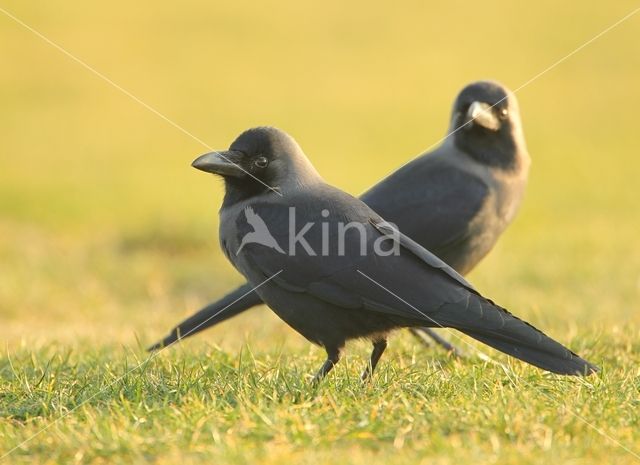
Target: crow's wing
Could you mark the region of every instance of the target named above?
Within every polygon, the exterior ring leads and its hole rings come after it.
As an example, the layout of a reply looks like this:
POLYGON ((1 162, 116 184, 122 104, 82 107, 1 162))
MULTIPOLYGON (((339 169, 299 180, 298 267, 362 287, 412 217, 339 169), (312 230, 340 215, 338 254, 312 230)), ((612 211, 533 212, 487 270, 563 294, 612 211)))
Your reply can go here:
POLYGON ((491 227, 491 212, 488 208, 491 190, 484 180, 460 168, 446 157, 439 157, 434 154, 421 157, 401 168, 363 194, 360 198, 371 208, 382 217, 397 224, 404 233, 438 256, 445 256, 449 249, 478 233, 478 228, 491 227))
MULTIPOLYGON (((308 293, 318 298, 349 308, 356 306, 387 312, 418 321, 426 318, 365 276, 368 276, 398 294, 425 314, 434 314, 443 304, 464 301, 469 293, 475 293, 471 285, 437 257, 404 236, 400 235, 405 244, 401 246, 399 255, 381 256, 374 253, 375 244, 393 231, 382 219, 362 202, 344 193, 326 186, 312 196, 290 197, 280 204, 253 203, 254 211, 265 221, 270 232, 280 245, 291 243, 291 235, 301 231, 305 224, 313 225, 304 233, 304 240, 314 249, 311 255, 300 245, 284 256, 258 244, 248 244, 237 257, 254 270, 258 270, 265 280, 282 270, 272 281, 289 292, 308 293), (342 237, 343 246, 340 251, 339 227, 346 224, 358 225, 364 237, 365 249, 363 255, 360 245, 360 233, 355 227, 342 237), (329 243, 328 253, 323 254, 320 245, 323 241, 329 243), (296 214, 294 232, 290 227, 292 210, 296 214)), ((242 223, 238 223, 238 236, 242 236, 242 223)), ((393 243, 389 237, 385 242, 387 248, 393 243)))

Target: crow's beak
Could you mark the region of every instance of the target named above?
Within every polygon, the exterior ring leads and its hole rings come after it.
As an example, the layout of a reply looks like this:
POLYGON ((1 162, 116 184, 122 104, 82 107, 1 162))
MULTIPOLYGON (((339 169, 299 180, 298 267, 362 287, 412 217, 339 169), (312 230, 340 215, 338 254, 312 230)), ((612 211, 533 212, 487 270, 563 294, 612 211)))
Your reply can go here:
POLYGON ((233 151, 215 151, 200 156, 192 162, 192 166, 197 169, 207 172, 217 174, 223 176, 242 177, 246 175, 246 171, 239 166, 234 160, 238 160, 238 153, 233 151))
POLYGON ((470 105, 466 116, 467 122, 471 121, 471 124, 466 127, 469 127, 474 124, 485 128, 492 131, 497 131, 500 127, 500 121, 493 112, 490 105, 484 102, 475 101, 470 105))

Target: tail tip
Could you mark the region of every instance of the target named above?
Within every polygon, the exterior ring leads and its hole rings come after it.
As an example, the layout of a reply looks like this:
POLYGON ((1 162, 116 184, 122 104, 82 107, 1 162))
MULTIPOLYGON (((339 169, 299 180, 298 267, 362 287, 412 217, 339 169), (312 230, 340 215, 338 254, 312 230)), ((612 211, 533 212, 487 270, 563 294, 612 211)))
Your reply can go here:
POLYGON ((180 339, 177 335, 172 333, 160 341, 159 341, 152 345, 147 348, 147 352, 154 352, 165 348, 171 345, 180 339))
POLYGON ((156 343, 148 347, 147 347, 146 351, 149 352, 154 352, 165 347, 163 341, 160 341, 156 343))
POLYGON ((574 354, 572 356, 574 362, 572 368, 566 370, 565 374, 585 377, 594 374, 598 373, 601 369, 599 367, 589 362, 574 354))
POLYGON ((586 364, 584 369, 582 373, 579 374, 582 376, 589 376, 589 375, 598 373, 601 369, 599 367, 589 362, 584 361, 586 364))

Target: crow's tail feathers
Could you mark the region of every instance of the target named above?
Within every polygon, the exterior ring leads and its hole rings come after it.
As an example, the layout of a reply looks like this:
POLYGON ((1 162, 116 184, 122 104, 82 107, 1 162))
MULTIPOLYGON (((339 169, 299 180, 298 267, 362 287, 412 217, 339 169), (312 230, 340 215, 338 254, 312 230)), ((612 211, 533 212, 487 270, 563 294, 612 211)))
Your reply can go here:
POLYGON ((566 375, 580 375, 584 376, 598 371, 597 367, 582 358, 528 323, 516 317, 506 310, 479 296, 472 295, 466 307, 457 305, 446 308, 442 314, 448 314, 442 324, 457 329, 473 338, 498 350, 535 366, 551 372, 566 375), (469 318, 473 315, 478 318, 469 318))
POLYGON ((219 300, 208 305, 173 328, 169 334, 163 339, 150 346, 147 350, 152 352, 172 344, 179 340, 189 337, 203 330, 222 322, 251 308, 262 303, 262 301, 251 285, 246 283, 219 300))

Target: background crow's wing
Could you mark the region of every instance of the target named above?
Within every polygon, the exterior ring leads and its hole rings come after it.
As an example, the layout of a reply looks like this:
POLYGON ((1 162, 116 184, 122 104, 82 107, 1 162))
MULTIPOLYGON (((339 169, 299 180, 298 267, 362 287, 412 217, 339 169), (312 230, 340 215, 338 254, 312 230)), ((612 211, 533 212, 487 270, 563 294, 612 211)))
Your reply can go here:
POLYGON ((413 161, 395 172, 383 181, 374 186, 360 197, 364 202, 383 218, 393 218, 395 223, 401 225, 402 232, 438 256, 450 260, 451 249, 492 227, 488 222, 496 220, 495 212, 491 212, 491 189, 481 178, 464 170, 445 157, 432 154, 413 161), (389 198, 393 198, 394 202, 389 202, 389 198))

